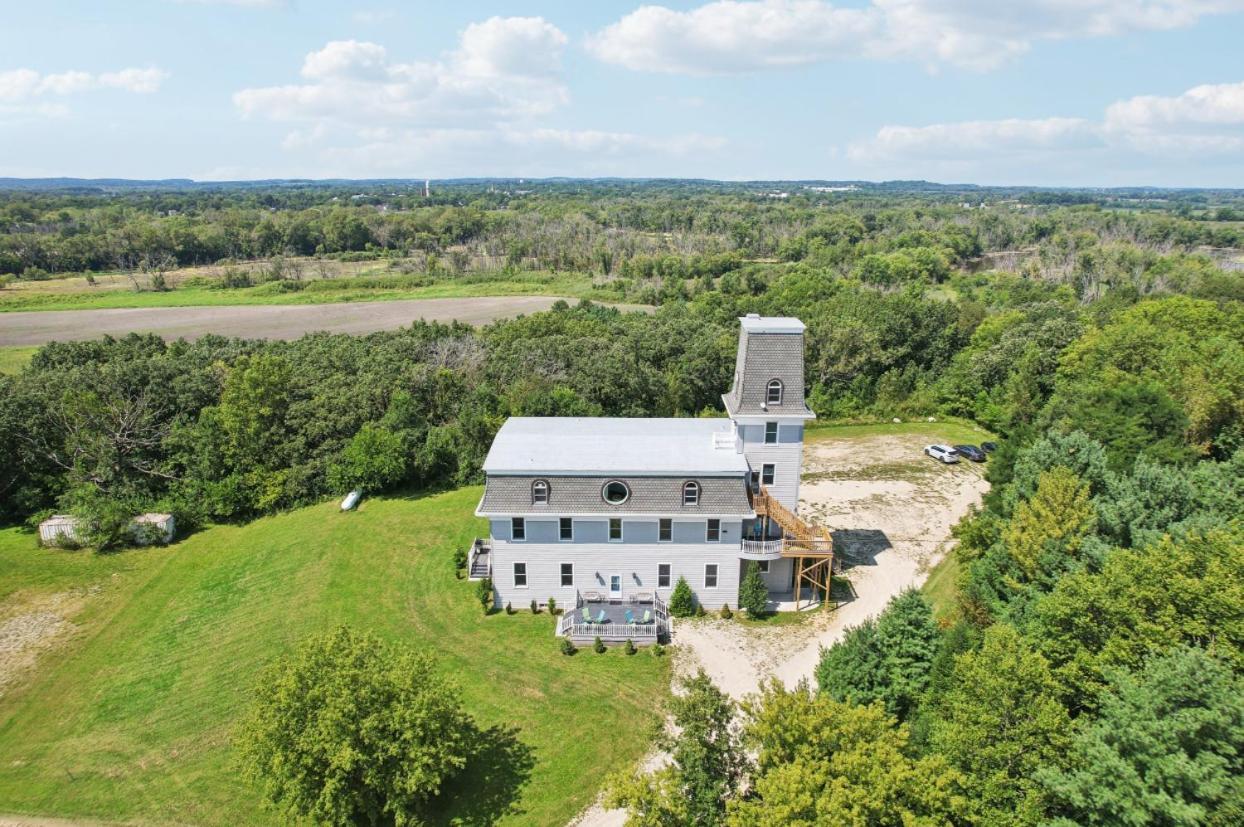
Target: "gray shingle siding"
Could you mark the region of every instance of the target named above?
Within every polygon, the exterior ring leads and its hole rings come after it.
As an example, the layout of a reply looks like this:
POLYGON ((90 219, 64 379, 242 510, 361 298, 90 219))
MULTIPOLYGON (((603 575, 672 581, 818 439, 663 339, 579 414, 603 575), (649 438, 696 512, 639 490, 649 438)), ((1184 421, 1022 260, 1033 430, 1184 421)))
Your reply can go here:
POLYGON ((770 414, 800 415, 808 413, 804 398, 804 343, 802 334, 786 333, 750 333, 743 331, 740 336, 739 347, 736 359, 736 381, 725 398, 730 415, 758 416, 770 414), (768 383, 775 378, 783 383, 783 403, 769 405, 767 411, 760 406, 765 401, 768 383))
POLYGON ((694 515, 752 514, 745 476, 715 477, 687 477, 531 476, 489 475, 479 513, 521 515, 548 514, 551 518, 581 514, 647 514, 677 518, 694 515), (630 488, 631 494, 627 501, 619 505, 608 504, 601 496, 601 488, 612 479, 620 479, 630 488), (531 486, 537 478, 549 482, 548 505, 532 505, 531 486), (701 488, 698 506, 683 506, 683 484, 690 480, 698 482, 701 488))

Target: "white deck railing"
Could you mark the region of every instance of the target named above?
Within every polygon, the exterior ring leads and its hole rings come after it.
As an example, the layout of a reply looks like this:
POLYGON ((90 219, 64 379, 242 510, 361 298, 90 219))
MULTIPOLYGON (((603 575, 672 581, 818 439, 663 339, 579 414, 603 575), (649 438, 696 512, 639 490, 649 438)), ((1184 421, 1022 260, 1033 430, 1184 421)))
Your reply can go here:
POLYGON ((766 558, 780 556, 784 541, 780 539, 774 540, 742 540, 741 556, 748 558, 766 558))

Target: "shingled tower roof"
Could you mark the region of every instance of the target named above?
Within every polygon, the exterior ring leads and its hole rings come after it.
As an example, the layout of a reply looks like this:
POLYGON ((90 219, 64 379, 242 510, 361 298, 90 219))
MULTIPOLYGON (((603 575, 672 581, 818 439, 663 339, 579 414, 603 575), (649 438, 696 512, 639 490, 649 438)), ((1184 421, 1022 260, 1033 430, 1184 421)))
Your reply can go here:
POLYGON ((722 397, 729 416, 784 417, 814 418, 814 414, 807 408, 804 397, 804 324, 797 319, 786 317, 761 317, 754 313, 742 318, 734 382, 729 392, 722 397), (782 383, 781 403, 767 402, 769 383, 776 379, 782 383))

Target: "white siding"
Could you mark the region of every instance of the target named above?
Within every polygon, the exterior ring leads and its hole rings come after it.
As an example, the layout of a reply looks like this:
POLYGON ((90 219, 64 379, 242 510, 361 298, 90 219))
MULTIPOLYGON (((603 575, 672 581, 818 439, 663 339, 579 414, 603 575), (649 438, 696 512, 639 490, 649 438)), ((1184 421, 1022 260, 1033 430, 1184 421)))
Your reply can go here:
POLYGON ((551 595, 562 606, 573 606, 576 591, 595 591, 607 596, 610 575, 621 575, 623 598, 638 592, 655 592, 667 600, 680 575, 685 577, 699 601, 708 609, 719 608, 724 602, 736 607, 740 572, 736 522, 732 539, 717 543, 515 543, 494 539, 492 562, 497 605, 504 606, 508 601, 516 609, 526 609, 533 598, 543 605, 551 595), (528 587, 514 586, 513 566, 515 562, 526 562, 528 587), (704 586, 705 564, 714 563, 718 566, 718 586, 710 590, 704 586), (560 586, 560 563, 574 563, 574 586, 560 586), (658 566, 661 562, 671 564, 670 588, 658 588, 658 566))

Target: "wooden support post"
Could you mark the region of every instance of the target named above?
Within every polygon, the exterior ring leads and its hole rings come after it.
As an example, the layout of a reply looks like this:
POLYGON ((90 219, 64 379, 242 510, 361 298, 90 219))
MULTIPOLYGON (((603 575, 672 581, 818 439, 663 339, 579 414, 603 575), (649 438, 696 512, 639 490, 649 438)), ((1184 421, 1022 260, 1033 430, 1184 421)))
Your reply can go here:
POLYGON ((801 584, 803 577, 803 557, 797 557, 792 561, 796 567, 795 592, 794 599, 796 612, 799 611, 799 607, 801 584))

